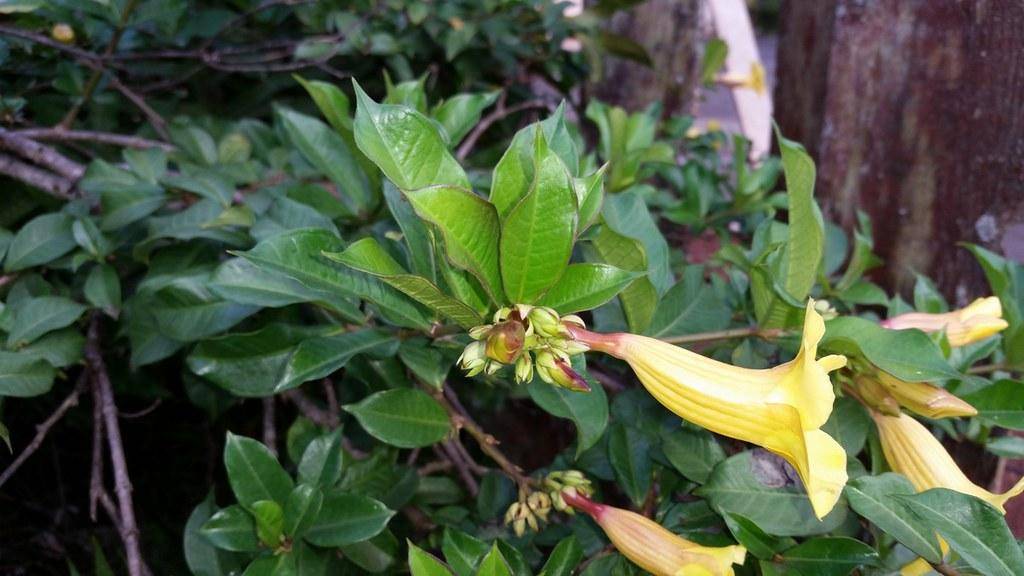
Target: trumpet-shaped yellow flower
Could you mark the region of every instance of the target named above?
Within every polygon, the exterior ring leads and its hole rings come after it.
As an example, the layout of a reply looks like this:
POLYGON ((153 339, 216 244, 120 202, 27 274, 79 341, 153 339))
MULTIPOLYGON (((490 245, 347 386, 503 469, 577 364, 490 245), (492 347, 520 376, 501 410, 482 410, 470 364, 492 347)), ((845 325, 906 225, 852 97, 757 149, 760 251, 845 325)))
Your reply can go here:
POLYGON ((887 461, 892 469, 908 478, 918 492, 936 488, 946 488, 974 496, 986 501, 1005 514, 1004 504, 1010 499, 1024 492, 1024 478, 1004 494, 995 494, 971 482, 938 440, 926 427, 908 415, 890 416, 871 412, 879 431, 882 448, 887 461))
POLYGON ((746 555, 746 549, 739 545, 720 547, 705 547, 676 535, 655 522, 637 513, 593 502, 574 490, 568 490, 562 493, 562 497, 567 504, 590 515, 604 531, 620 553, 645 570, 656 576, 734 576, 733 564, 742 565, 746 555))
POLYGON ((597 334, 572 325, 566 325, 573 336, 595 350, 604 352, 628 362, 646 389, 661 403, 680 417, 720 434, 759 445, 782 457, 795 467, 805 486, 815 513, 820 518, 832 510, 847 480, 845 451, 838 442, 820 429, 829 418, 835 397, 828 373, 845 365, 845 356, 829 356, 816 360, 817 345, 824 334, 824 322, 809 301, 806 311, 802 345, 796 358, 775 368, 760 370, 740 368, 710 359, 685 349, 652 338, 630 334, 597 334))
POLYGON ((962 346, 985 339, 1007 328, 1008 324, 1002 317, 1002 310, 999 298, 993 296, 985 298, 979 298, 964 308, 941 314, 919 313, 910 313, 899 315, 881 322, 884 327, 892 329, 905 329, 916 328, 926 332, 934 332, 945 330, 950 345, 956 347, 962 346))
POLYGON ((898 406, 893 410, 887 408, 885 400, 892 399, 892 403, 896 403, 919 415, 934 419, 954 417, 967 417, 976 415, 977 411, 974 407, 946 390, 927 383, 919 382, 906 382, 880 371, 876 375, 860 375, 855 381, 859 390, 867 392, 866 396, 882 397, 884 404, 878 407, 883 413, 895 416, 898 412, 898 406))

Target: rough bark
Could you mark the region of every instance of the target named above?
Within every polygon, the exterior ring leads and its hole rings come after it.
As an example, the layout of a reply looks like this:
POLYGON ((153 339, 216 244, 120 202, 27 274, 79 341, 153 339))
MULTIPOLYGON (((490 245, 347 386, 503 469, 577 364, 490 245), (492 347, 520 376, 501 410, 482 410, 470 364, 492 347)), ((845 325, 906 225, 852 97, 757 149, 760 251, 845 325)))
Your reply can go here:
POLYGON ((687 113, 699 78, 699 0, 649 0, 633 8, 616 13, 607 24, 608 32, 626 37, 643 46, 653 61, 651 67, 621 58, 608 58, 605 62, 601 81, 594 86, 593 95, 600 100, 634 111, 641 110, 654 102, 661 101, 664 115, 687 113))
POLYGON ((907 290, 916 271, 932 275, 946 294, 961 301, 986 290, 983 274, 968 253, 956 246, 959 241, 974 242, 1021 261, 1024 257, 1024 4, 1008 0, 957 1, 953 0, 789 0, 785 6, 779 55, 780 77, 776 99, 782 132, 805 141, 819 162, 819 194, 830 216, 851 228, 858 208, 866 211, 873 218, 877 250, 887 262, 881 280, 893 288, 907 290))

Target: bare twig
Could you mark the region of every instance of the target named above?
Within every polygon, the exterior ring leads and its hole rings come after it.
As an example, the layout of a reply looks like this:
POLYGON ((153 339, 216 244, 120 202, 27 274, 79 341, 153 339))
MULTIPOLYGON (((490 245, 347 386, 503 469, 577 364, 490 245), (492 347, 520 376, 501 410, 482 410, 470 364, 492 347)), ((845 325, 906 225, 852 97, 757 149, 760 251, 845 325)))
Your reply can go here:
POLYGON ((74 185, 71 181, 26 163, 20 161, 9 155, 0 153, 0 174, 6 175, 39 189, 51 195, 64 200, 72 199, 71 191, 74 185))
POLYGON ((967 371, 970 374, 987 374, 998 371, 1015 372, 1019 372, 1024 371, 1024 367, 1020 366, 1013 366, 1006 363, 995 363, 991 364, 984 364, 970 367, 967 371))
POLYGON ((129 576, 144 576, 148 571, 143 561, 131 492, 132 488, 125 457, 118 419, 118 415, 112 387, 101 350, 99 329, 101 316, 94 312, 88 331, 85 353, 86 360, 92 373, 93 385, 99 389, 104 425, 110 453, 121 525, 121 535, 124 542, 129 576))
POLYGON ((13 134, 38 141, 80 141, 93 142, 131 148, 145 149, 150 148, 160 148, 167 151, 173 151, 176 147, 167 143, 135 136, 95 131, 81 130, 65 130, 58 128, 33 128, 14 131, 13 134))
POLYGON ((281 394, 282 397, 292 402, 303 416, 307 418, 315 424, 332 429, 338 425, 332 425, 332 418, 328 411, 319 406, 299 389, 293 389, 281 394))
POLYGON ((5 35, 23 39, 38 44, 43 45, 68 54, 80 60, 96 63, 102 61, 102 57, 74 46, 61 43, 54 40, 47 36, 29 31, 19 27, 0 24, 0 35, 5 35))
POLYGON ((93 429, 92 462, 90 478, 89 501, 90 519, 95 522, 97 518, 97 505, 106 493, 103 484, 103 473, 104 467, 102 399, 98 386, 92 386, 93 408, 93 429))
POLYGON ((536 99, 525 101, 509 107, 505 107, 505 95, 503 92, 495 109, 481 120, 472 131, 468 134, 459 147, 456 154, 457 159, 464 160, 470 153, 483 133, 492 125, 508 116, 523 110, 549 107, 545 101, 536 99))
POLYGON ((0 147, 18 155, 73 182, 77 181, 85 173, 85 168, 80 164, 62 155, 55 149, 5 129, 0 128, 0 147))
POLYGON ((163 398, 158 397, 146 407, 133 412, 125 412, 119 411, 119 416, 123 419, 135 419, 143 417, 155 411, 163 402, 163 398))
POLYGON ((262 399, 263 415, 263 442, 276 457, 277 454, 277 442, 275 410, 275 396, 269 396, 262 399))
POLYGON ((37 426, 34 438, 19 455, 0 475, 0 488, 4 485, 32 454, 36 452, 41 446, 52 428, 70 409, 78 404, 80 394, 85 388, 87 380, 83 375, 79 379, 71 393, 62 401, 50 416, 37 426))
POLYGON ((435 473, 447 471, 452 468, 452 464, 449 460, 439 459, 428 463, 418 468, 417 472, 419 476, 428 476, 435 473))
POLYGON ((329 419, 329 428, 333 429, 340 426, 340 409, 333 383, 329 378, 325 378, 322 383, 327 404, 327 408, 329 419))
POLYGON ((479 493, 479 486, 475 478, 466 463, 461 459, 461 455, 451 446, 450 442, 444 442, 434 446, 435 451, 439 457, 450 463, 455 469, 470 495, 474 497, 479 493))

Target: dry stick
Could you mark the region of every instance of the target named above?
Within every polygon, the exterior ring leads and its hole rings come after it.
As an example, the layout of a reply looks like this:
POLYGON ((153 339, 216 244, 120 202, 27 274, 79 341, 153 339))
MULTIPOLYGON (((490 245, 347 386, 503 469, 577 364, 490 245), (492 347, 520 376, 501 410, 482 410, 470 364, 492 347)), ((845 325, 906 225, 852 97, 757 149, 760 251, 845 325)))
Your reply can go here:
POLYGON ((89 326, 85 351, 86 360, 92 372, 94 386, 98 387, 107 439, 109 448, 122 527, 121 532, 125 547, 129 576, 144 576, 148 571, 144 564, 139 543, 139 534, 131 494, 132 488, 123 447, 116 405, 110 380, 101 352, 99 331, 100 315, 94 314, 89 326))
POLYGON ((0 153, 0 174, 6 175, 37 188, 59 199, 68 200, 72 198, 71 190, 74 186, 71 181, 17 160, 11 156, 0 153))
POLYGON ((460 456, 457 451, 453 450, 448 442, 443 442, 434 446, 434 450, 437 455, 445 461, 451 463, 458 473, 459 476, 471 496, 476 496, 479 490, 479 486, 475 478, 469 470, 467 465, 462 461, 460 456))
POLYGON ((455 438, 450 441, 454 449, 456 450, 471 472, 479 476, 482 476, 487 473, 488 469, 476 462, 462 443, 458 438, 455 438))
MULTIPOLYGON (((102 66, 97 66, 88 80, 83 90, 82 97, 68 112, 58 125, 64 129, 70 129, 80 111, 90 100, 105 70, 102 66)), ((103 57, 106 58, 112 55, 117 47, 130 19, 131 15, 135 8, 138 0, 128 0, 122 12, 120 20, 113 33, 104 53, 103 57)))
POLYGON ((137 149, 160 148, 166 151, 172 151, 176 149, 172 144, 135 136, 87 130, 66 130, 58 128, 31 128, 18 130, 12 134, 35 140, 46 141, 85 141, 137 149))
POLYGON ((275 457, 278 455, 277 448, 275 414, 275 396, 269 396, 262 399, 263 413, 263 442, 275 457))
POLYGON ((328 411, 316 405, 316 403, 298 389, 293 389, 281 394, 282 397, 290 401, 294 404, 301 414, 317 425, 323 426, 333 430, 337 426, 332 426, 332 418, 328 411))
POLYGON ((508 107, 504 106, 504 92, 496 109, 482 119, 464 140, 458 149, 456 156, 460 161, 465 159, 473 149, 481 136, 490 126, 510 115, 523 110, 538 108, 547 108, 547 104, 541 100, 530 100, 508 107))
POLYGON ((94 523, 97 519, 97 506, 102 496, 107 495, 103 486, 103 460, 104 456, 103 445, 103 436, 102 400, 98 386, 92 386, 93 406, 93 429, 92 462, 90 478, 89 501, 90 518, 94 523))
POLYGON ((0 147, 16 154, 73 182, 81 178, 85 171, 83 166, 61 154, 55 149, 5 129, 0 128, 0 147))
POLYGON ((29 457, 39 449, 53 426, 73 407, 77 405, 81 393, 85 388, 87 381, 85 377, 81 376, 72 391, 61 403, 50 416, 37 426, 35 437, 9 466, 0 475, 0 487, 2 487, 24 463, 29 457))
POLYGON ((679 344, 748 337, 757 337, 767 339, 780 337, 786 335, 787 331, 781 329, 753 327, 748 327, 692 334, 663 338, 662 340, 666 342, 679 344))
POLYGON ((327 410, 329 418, 329 428, 334 429, 340 426, 340 409, 333 383, 329 378, 325 378, 322 383, 327 404, 327 410))

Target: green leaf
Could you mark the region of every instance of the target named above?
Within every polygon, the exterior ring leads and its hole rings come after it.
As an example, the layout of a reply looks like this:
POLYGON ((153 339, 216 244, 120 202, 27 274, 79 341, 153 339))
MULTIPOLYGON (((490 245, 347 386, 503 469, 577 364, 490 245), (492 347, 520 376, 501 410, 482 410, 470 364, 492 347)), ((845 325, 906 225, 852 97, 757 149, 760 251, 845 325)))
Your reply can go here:
POLYGON ((407 273, 373 237, 367 237, 352 244, 342 253, 325 253, 326 257, 361 271, 378 277, 385 282, 415 300, 468 329, 484 323, 482 317, 474 310, 460 301, 446 295, 433 283, 425 278, 407 273))
MULTIPOLYGON (((675 283, 671 270, 668 244, 658 228, 655 220, 649 211, 642 197, 636 192, 624 192, 609 196, 605 201, 602 211, 603 222, 615 233, 638 241, 643 245, 646 261, 647 277, 661 296, 675 283)), ((630 267, 619 266, 628 269, 635 269, 630 267)), ((609 261, 612 265, 617 263, 609 261)))
POLYGON ((44 359, 56 368, 64 368, 77 363, 82 359, 85 341, 85 337, 77 327, 72 327, 51 332, 17 351, 23 356, 44 359))
POLYGON ((909 510, 907 504, 896 497, 902 495, 911 495, 917 492, 913 486, 904 476, 892 473, 887 473, 877 476, 863 476, 849 482, 846 487, 845 494, 854 511, 891 536, 915 553, 930 562, 936 563, 942 561, 942 554, 935 536, 935 532, 928 522, 923 522, 909 510))
POLYGON ((1024 393, 1024 383, 1005 379, 965 396, 961 398, 978 410, 978 418, 993 425, 1015 430, 1024 430, 1024 393))
POLYGON ((855 458, 863 449, 871 424, 871 420, 867 412, 860 403, 852 398, 844 396, 836 399, 829 419, 821 429, 840 443, 846 451, 849 458, 855 458))
POLYGON ((871 547, 864 543, 854 539, 845 537, 823 537, 809 540, 789 549, 782 555, 787 566, 795 568, 802 574, 820 576, 846 576, 858 567, 878 565, 878 553, 871 547))
POLYGON ((401 230, 408 252, 409 265, 413 272, 436 283, 437 277, 437 268, 435 264, 435 254, 433 238, 425 223, 417 215, 412 205, 406 197, 391 182, 384 182, 384 196, 390 211, 401 230))
POLYGON ((298 538, 304 535, 318 517, 323 501, 323 492, 315 486, 307 484, 298 484, 289 495, 283 511, 282 524, 282 532, 290 538, 298 538))
MULTIPOLYGON (((194 509, 190 515, 184 530, 184 541, 183 546, 186 563, 191 573, 197 576, 222 576, 241 570, 241 563, 237 556, 225 552, 212 545, 210 541, 203 536, 201 528, 212 516, 217 511, 211 491, 207 498, 194 509)), ((252 527, 244 537, 254 537, 252 527)))
POLYGON ((442 550, 446 560, 457 576, 474 576, 477 566, 484 555, 488 552, 489 548, 486 543, 470 535, 450 527, 445 529, 442 540, 442 550))
POLYGON ((448 136, 449 143, 454 146, 460 142, 466 135, 480 120, 483 110, 492 105, 496 100, 501 92, 497 90, 485 93, 464 93, 456 94, 436 106, 432 112, 433 118, 438 121, 445 130, 448 136))
POLYGON ((497 543, 495 543, 481 561, 477 572, 477 576, 512 576, 512 572, 509 566, 498 547, 497 543))
POLYGON ((998 456, 1013 459, 1024 459, 1024 438, 1016 436, 1000 436, 1000 437, 989 439, 985 444, 986 450, 998 456))
POLYGON ((592 390, 587 393, 576 392, 560 387, 550 385, 536 378, 526 389, 534 403, 553 416, 572 420, 577 430, 576 457, 596 444, 604 433, 608 423, 608 404, 606 395, 600 383, 593 381, 585 371, 586 366, 583 354, 573 358, 573 368, 586 378, 592 390))
POLYGON ((408 558, 408 563, 412 576, 451 576, 452 572, 439 559, 418 547, 410 541, 406 541, 409 549, 408 558))
POLYGON ((591 174, 581 178, 574 178, 574 186, 577 194, 578 214, 577 236, 594 224, 600 214, 604 199, 605 175, 608 165, 605 164, 591 174))
POLYGON ((49 362, 34 355, 28 355, 21 353, 0 351, 0 397, 6 396, 17 397, 29 397, 44 394, 51 389, 57 371, 49 362))
POLYGON ((214 546, 223 550, 243 552, 250 552, 259 550, 259 543, 256 532, 256 526, 253 517, 239 505, 233 505, 218 511, 202 524, 199 534, 214 546))
POLYGON ((251 250, 237 254, 258 265, 287 275, 309 288, 359 297, 374 303, 387 313, 388 320, 407 327, 429 329, 430 321, 417 305, 395 290, 376 279, 331 262, 322 253, 341 252, 345 246, 339 238, 327 231, 315 229, 307 229, 286 232, 264 240, 251 250))
POLYGON ((235 395, 245 397, 262 397, 272 395, 292 354, 301 341, 315 332, 281 324, 271 324, 255 332, 225 335, 217 338, 201 341, 186 359, 189 368, 194 372, 235 395))
POLYGON ((277 108, 277 117, 291 141, 307 160, 336 184, 339 190, 339 197, 352 214, 368 215, 377 204, 378 199, 355 155, 343 138, 317 119, 283 108, 277 108))
POLYGON ((30 343, 46 333, 68 326, 78 320, 87 307, 62 296, 43 296, 22 300, 11 306, 12 324, 8 335, 7 344, 11 348, 30 343))
POLYGON ((390 530, 385 530, 376 536, 367 540, 342 547, 341 552, 349 561, 367 572, 375 574, 385 572, 394 565, 399 551, 399 542, 390 530))
MULTIPOLYGON (((624 236, 615 232, 608 226, 601 226, 597 234, 591 238, 594 255, 593 259, 598 259, 622 269, 644 273, 648 270, 647 262, 643 244, 638 240, 624 236)), ((641 333, 649 326, 658 302, 658 294, 650 279, 644 276, 636 279, 620 292, 619 297, 631 331, 641 333)))
POLYGON ((689 479, 699 483, 705 483, 715 466, 725 459, 725 453, 712 434, 704 429, 691 426, 685 426, 675 429, 663 429, 660 434, 662 451, 675 469, 689 479))
POLYGON ((363 329, 338 335, 309 338, 300 343, 288 361, 274 391, 279 392, 294 388, 308 381, 325 377, 345 366, 351 358, 359 354, 384 350, 397 343, 392 333, 374 329, 363 329))
POLYGON ((902 380, 913 382, 957 378, 961 375, 946 362, 938 347, 929 337, 919 330, 890 330, 866 319, 850 316, 842 316, 826 322, 826 333, 821 344, 822 349, 853 357, 862 356, 879 368, 902 380))
POLYGON ((121 306, 121 285, 115 269, 108 264, 103 263, 96 266, 91 269, 86 279, 83 289, 83 293, 87 301, 95 307, 110 311, 115 311, 121 306))
POLYGON ((252 514, 256 523, 256 530, 259 540, 266 546, 273 549, 280 545, 283 535, 284 513, 281 505, 273 501, 262 500, 256 502, 251 505, 252 514))
POLYGON ((725 329, 731 321, 732 311, 715 289, 703 280, 703 266, 688 266, 682 279, 666 292, 658 305, 658 311, 646 333, 655 338, 666 338, 702 332, 708 332, 725 329))
POLYGON ((283 469, 276 458, 265 445, 253 439, 235 435, 229 432, 227 436, 224 452, 224 460, 229 482, 238 501, 244 507, 248 507, 261 500, 271 500, 283 506, 294 486, 291 478, 283 469))
POLYGON ((552 551, 544 565, 540 573, 545 576, 571 576, 573 572, 582 559, 583 555, 583 550, 575 536, 570 536, 561 540, 552 551))
POLYGON ((407 193, 427 187, 443 185, 470 190, 469 182, 463 169, 449 152, 445 143, 432 121, 413 109, 402 105, 378 104, 368 97, 357 82, 353 81, 357 102, 357 107, 354 128, 355 140, 359 148, 398 188, 407 193))
POLYGON ((217 171, 207 170, 196 170, 189 174, 174 174, 164 176, 161 183, 168 187, 186 191, 215 202, 226 208, 231 206, 235 190, 231 182, 217 171))
POLYGON ((723 517, 727 527, 736 540, 748 550, 754 556, 761 559, 772 559, 780 552, 795 545, 795 540, 788 537, 778 537, 767 534, 752 521, 738 514, 726 513, 723 517))
POLYGON ((38 216, 21 226, 8 247, 4 269, 8 273, 48 263, 68 253, 77 246, 72 229, 73 219, 69 215, 62 213, 51 213, 38 216))
POLYGON ((786 467, 781 459, 759 449, 734 455, 717 465, 703 486, 693 493, 706 499, 711 507, 721 514, 732 513, 746 517, 767 533, 780 536, 802 536, 828 533, 843 523, 847 515, 847 507, 841 502, 822 520, 817 519, 804 490, 786 471, 786 467))
POLYGON ((222 298, 241 304, 262 307, 276 308, 298 303, 309 302, 337 312, 349 321, 362 321, 363 315, 355 301, 332 292, 308 288, 298 281, 278 271, 261 267, 243 258, 232 258, 221 263, 213 274, 208 285, 211 291, 222 298))
POLYGON ((589 310, 599 307, 613 298, 634 280, 642 275, 642 273, 623 270, 607 264, 591 263, 577 263, 568 265, 560 278, 541 298, 538 304, 556 309, 559 313, 564 314, 589 310))
POLYGON ((705 43, 701 69, 701 81, 706 86, 712 86, 719 71, 724 64, 728 53, 728 45, 722 40, 718 38, 712 38, 705 43))
POLYGON ((307 80, 296 74, 294 77, 311 96, 323 115, 335 130, 342 134, 348 134, 351 139, 353 121, 350 115, 350 102, 347 96, 336 86, 327 82, 315 80, 307 80))
POLYGON ((101 260, 107 257, 113 248, 112 243, 107 239, 90 218, 79 218, 74 221, 72 225, 72 232, 77 244, 96 259, 101 260))
POLYGON ((341 477, 343 464, 342 433, 339 429, 330 433, 319 436, 311 440, 303 452, 298 467, 298 477, 300 482, 315 485, 325 489, 333 487, 341 477))
POLYGON ((813 198, 816 173, 814 162, 800 144, 784 138, 776 126, 776 131, 788 192, 788 216, 787 267, 783 284, 787 292, 795 299, 801 301, 806 297, 817 278, 817 273, 824 251, 824 227, 821 215, 813 198))
POLYGON ((497 214, 491 204, 473 193, 467 188, 439 185, 406 192, 406 196, 420 218, 436 226, 442 234, 448 260, 455 266, 469 272, 478 280, 494 302, 504 302, 499 261, 499 246, 500 228, 497 214))
POLYGON ((948 489, 936 488, 919 494, 896 497, 908 505, 911 511, 932 528, 971 566, 986 576, 1010 576, 1024 574, 1024 555, 1009 529, 1001 512, 980 499, 948 489))
POLYGON ((550 150, 541 132, 537 131, 533 154, 533 175, 528 188, 520 201, 515 204, 502 221, 500 248, 501 274, 506 295, 513 303, 534 303, 563 275, 571 254, 576 223, 576 198, 572 180, 565 166, 556 154, 550 150))
POLYGON ((618 484, 637 506, 641 505, 645 500, 651 484, 653 469, 652 462, 649 453, 651 447, 645 435, 633 428, 618 423, 612 425, 609 431, 608 450, 608 456, 618 484))
POLYGON ((194 278, 183 278, 173 284, 156 292, 149 304, 149 310, 161 333, 174 340, 181 342, 188 342, 205 338, 229 329, 257 311, 254 307, 246 306, 223 300, 212 293, 204 283, 194 278))
POLYGON ((451 431, 450 423, 444 408, 435 400, 422 391, 403 388, 374 393, 357 404, 350 404, 342 407, 348 412, 352 414, 369 434, 381 441, 402 448, 413 448, 431 445, 444 439, 451 431))
POLYGON ((318 516, 313 525, 306 532, 305 539, 314 545, 328 547, 337 547, 355 543, 371 538, 383 530, 394 513, 379 501, 367 497, 347 493, 335 490, 326 494, 318 516))
POLYGON ((441 389, 453 364, 453 357, 445 354, 440 350, 430 345, 427 339, 410 339, 402 342, 398 351, 398 355, 403 364, 418 378, 437 389, 441 389))

